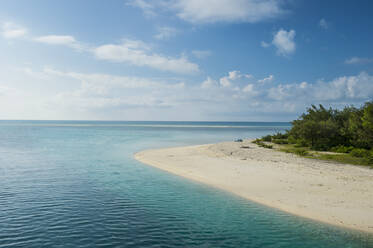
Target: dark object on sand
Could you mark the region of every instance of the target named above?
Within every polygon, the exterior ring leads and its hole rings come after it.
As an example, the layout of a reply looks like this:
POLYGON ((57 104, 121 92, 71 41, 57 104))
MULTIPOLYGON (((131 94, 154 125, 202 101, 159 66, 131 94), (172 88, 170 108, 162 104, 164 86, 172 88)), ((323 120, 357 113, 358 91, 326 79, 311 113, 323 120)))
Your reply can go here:
POLYGON ((242 146, 239 148, 248 149, 251 147, 247 146, 242 146))
POLYGON ((236 139, 235 142, 243 142, 243 140, 241 139, 236 139))

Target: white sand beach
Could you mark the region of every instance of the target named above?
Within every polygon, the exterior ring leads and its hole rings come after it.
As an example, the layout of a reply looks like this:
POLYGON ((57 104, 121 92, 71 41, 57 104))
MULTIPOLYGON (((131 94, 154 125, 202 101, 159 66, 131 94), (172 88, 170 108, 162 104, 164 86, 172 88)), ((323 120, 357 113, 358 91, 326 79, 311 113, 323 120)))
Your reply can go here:
POLYGON ((143 151, 135 154, 135 158, 144 163, 183 177, 191 179, 230 192, 247 199, 297 215, 332 224, 373 233, 373 169, 357 166, 336 163, 304 158, 278 151, 259 147, 248 140, 242 142, 227 142, 214 144, 143 151))

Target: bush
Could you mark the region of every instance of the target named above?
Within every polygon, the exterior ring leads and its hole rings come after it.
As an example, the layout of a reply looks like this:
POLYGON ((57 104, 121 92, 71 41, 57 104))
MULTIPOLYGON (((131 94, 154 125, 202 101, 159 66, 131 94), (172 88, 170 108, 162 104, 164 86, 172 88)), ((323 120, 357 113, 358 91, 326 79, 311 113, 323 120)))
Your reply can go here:
POLYGON ((346 147, 348 146, 339 145, 341 146, 334 147, 330 149, 330 151, 340 153, 348 153, 352 151, 353 149, 353 147, 352 146, 346 147))
POLYGON ((307 150, 303 149, 296 149, 295 148, 294 153, 300 156, 305 156, 309 154, 307 150))
POLYGON ((315 145, 310 148, 317 151, 328 151, 329 149, 328 145, 325 143, 316 143, 318 144, 313 144, 315 145))
POLYGON ((270 135, 265 135, 267 136, 263 136, 262 139, 263 141, 270 142, 272 141, 272 136, 270 135))
POLYGON ((296 143, 295 147, 307 147, 308 145, 306 140, 302 139, 298 139, 296 143))
POLYGON ((282 151, 285 151, 287 153, 291 153, 301 156, 305 156, 309 155, 308 151, 304 149, 300 148, 301 149, 297 148, 299 149, 295 148, 291 148, 287 149, 283 149, 282 151))
POLYGON ((263 143, 264 144, 260 145, 261 147, 271 149, 274 147, 272 145, 268 145, 263 143))
POLYGON ((288 140, 288 143, 291 144, 296 144, 297 143, 297 139, 290 135, 287 140, 288 140))
POLYGON ((288 144, 289 143, 287 139, 273 139, 272 142, 276 144, 288 144))
POLYGON ((271 149, 274 147, 272 145, 268 145, 264 143, 261 139, 257 139, 251 142, 254 143, 261 147, 271 149))
POLYGON ((288 138, 288 134, 286 133, 284 134, 280 132, 275 133, 277 134, 272 135, 272 138, 275 139, 287 139, 288 138))
POLYGON ((371 156, 371 154, 368 150, 359 148, 355 148, 351 150, 350 154, 355 157, 359 157, 363 158, 361 157, 367 158, 371 156))

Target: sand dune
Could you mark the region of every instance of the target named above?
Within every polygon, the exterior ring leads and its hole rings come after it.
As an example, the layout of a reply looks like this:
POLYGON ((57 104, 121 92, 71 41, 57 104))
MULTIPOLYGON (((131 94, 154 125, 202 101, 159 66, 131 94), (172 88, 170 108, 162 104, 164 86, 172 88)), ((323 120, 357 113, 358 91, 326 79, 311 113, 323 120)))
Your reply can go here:
POLYGON ((244 142, 227 142, 216 144, 182 147, 143 151, 135 154, 135 158, 144 163, 190 179, 198 181, 230 192, 245 198, 301 216, 332 224, 369 232, 373 232, 373 169, 303 158, 294 155, 259 147, 246 139, 244 142))

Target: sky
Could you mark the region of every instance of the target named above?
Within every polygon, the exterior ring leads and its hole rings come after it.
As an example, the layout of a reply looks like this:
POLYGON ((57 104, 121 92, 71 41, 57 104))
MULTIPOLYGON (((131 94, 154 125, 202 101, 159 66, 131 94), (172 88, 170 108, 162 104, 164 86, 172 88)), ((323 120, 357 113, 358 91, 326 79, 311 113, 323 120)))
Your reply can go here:
POLYGON ((360 106, 365 102, 373 99, 373 1, 321 0, 150 0, 68 0, 60 1, 38 0, 29 1, 15 0, 2 0, 0 11, 0 119, 63 120, 146 120, 169 121, 292 121, 313 104, 322 104, 327 107, 342 108, 347 105, 360 106))

